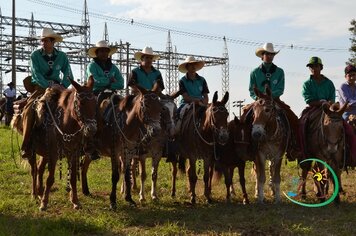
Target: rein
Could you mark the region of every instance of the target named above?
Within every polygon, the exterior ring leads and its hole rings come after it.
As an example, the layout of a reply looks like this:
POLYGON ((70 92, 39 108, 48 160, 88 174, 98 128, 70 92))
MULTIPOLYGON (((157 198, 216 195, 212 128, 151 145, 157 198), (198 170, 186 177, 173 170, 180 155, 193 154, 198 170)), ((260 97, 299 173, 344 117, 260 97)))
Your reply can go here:
POLYGON ((202 141, 208 145, 212 146, 213 145, 214 145, 214 149, 215 149, 215 145, 216 145, 214 134, 213 137, 213 142, 209 142, 205 139, 203 138, 205 137, 202 137, 201 133, 200 133, 196 123, 195 114, 195 103, 193 103, 193 122, 195 130, 198 135, 202 141))

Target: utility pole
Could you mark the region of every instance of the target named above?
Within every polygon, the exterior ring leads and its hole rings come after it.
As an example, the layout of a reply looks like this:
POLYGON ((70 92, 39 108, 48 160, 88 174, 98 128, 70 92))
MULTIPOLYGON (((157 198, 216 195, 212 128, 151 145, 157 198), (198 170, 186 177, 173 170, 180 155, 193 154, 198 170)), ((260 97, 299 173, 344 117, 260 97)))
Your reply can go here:
POLYGON ((12 84, 13 82, 15 89, 16 87, 16 50, 15 33, 15 0, 12 0, 12 84))
POLYGON ((243 103, 245 102, 245 98, 244 100, 238 100, 233 102, 233 107, 235 107, 239 108, 239 118, 241 118, 241 113, 243 105, 244 107, 243 103))

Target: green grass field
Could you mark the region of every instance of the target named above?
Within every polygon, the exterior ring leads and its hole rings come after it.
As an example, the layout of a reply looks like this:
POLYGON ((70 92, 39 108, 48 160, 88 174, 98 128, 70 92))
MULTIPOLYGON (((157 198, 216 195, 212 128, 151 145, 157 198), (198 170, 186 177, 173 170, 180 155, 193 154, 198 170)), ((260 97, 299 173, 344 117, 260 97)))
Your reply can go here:
MULTIPOLYGON (((89 173, 89 183, 92 195, 88 197, 79 192, 82 208, 78 210, 73 210, 68 194, 65 190, 66 182, 66 165, 63 161, 63 178, 59 180, 59 172, 57 167, 55 183, 50 196, 50 200, 47 211, 40 213, 38 201, 31 198, 31 179, 29 165, 22 161, 18 153, 21 137, 6 127, 0 125, 0 235, 356 235, 356 198, 356 190, 354 185, 356 174, 354 170, 349 171, 349 174, 343 173, 343 187, 347 194, 341 195, 341 204, 336 207, 333 203, 324 207, 316 208, 307 208, 292 203, 283 196, 282 204, 274 204, 266 185, 266 204, 261 205, 256 203, 254 199, 254 178, 251 174, 251 163, 249 163, 246 172, 247 187, 251 204, 246 206, 242 205, 242 198, 236 170, 234 182, 237 195, 230 204, 225 202, 226 190, 222 180, 213 185, 213 197, 216 202, 212 204, 206 204, 203 194, 203 187, 202 174, 200 173, 197 187, 198 203, 193 207, 186 203, 189 199, 185 176, 179 175, 176 199, 171 199, 170 194, 170 176, 171 166, 163 159, 160 164, 158 182, 160 199, 157 203, 150 200, 150 167, 147 165, 148 177, 146 191, 147 201, 143 204, 139 204, 137 191, 133 191, 133 198, 138 204, 137 208, 130 206, 123 200, 119 192, 118 210, 114 211, 109 210, 109 197, 111 186, 111 170, 109 158, 103 158, 92 163, 89 173)), ((282 170, 282 191, 288 191, 290 187, 291 177, 299 174, 295 163, 283 163, 282 170)))

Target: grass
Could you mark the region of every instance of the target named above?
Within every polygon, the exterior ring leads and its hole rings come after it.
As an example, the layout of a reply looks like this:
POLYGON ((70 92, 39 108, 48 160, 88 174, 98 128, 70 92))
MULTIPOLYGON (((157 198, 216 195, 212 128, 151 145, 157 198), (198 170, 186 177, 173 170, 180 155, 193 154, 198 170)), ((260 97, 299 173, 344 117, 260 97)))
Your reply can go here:
MULTIPOLYGON (((111 186, 111 176, 110 160, 106 157, 92 163, 89 171, 89 182, 92 196, 88 197, 79 193, 82 209, 73 211, 68 194, 65 190, 66 182, 65 178, 59 180, 59 172, 57 168, 55 183, 50 196, 50 201, 47 211, 40 213, 38 201, 31 198, 31 179, 29 167, 26 163, 21 161, 18 152, 18 144, 21 140, 14 132, 11 145, 12 130, 0 125, 0 235, 173 235, 356 235, 356 215, 356 191, 353 184, 356 174, 354 170, 343 174, 343 184, 346 194, 341 196, 342 203, 338 206, 332 204, 319 208, 306 208, 292 203, 283 197, 282 204, 273 204, 271 195, 266 191, 267 204, 258 205, 253 198, 254 190, 254 177, 250 174, 251 162, 247 168, 246 175, 247 189, 252 204, 246 206, 242 205, 242 198, 237 175, 234 181, 238 193, 231 203, 225 203, 225 187, 222 180, 213 185, 213 198, 217 201, 212 204, 207 204, 203 196, 203 181, 200 173, 197 187, 198 199, 197 205, 193 207, 187 203, 189 199, 186 186, 186 178, 180 174, 177 185, 177 196, 174 200, 170 196, 170 165, 163 160, 160 165, 159 176, 159 195, 160 199, 157 203, 150 200, 150 181, 147 179, 146 195, 147 201, 135 207, 128 205, 120 196, 118 191, 118 209, 114 211, 109 210, 109 197, 111 186)), ((296 163, 292 162, 282 166, 282 190, 288 189, 288 179, 298 174, 296 163)), ((133 198, 138 204, 138 192, 133 192, 133 198)), ((66 176, 66 166, 63 162, 63 176, 66 176)))

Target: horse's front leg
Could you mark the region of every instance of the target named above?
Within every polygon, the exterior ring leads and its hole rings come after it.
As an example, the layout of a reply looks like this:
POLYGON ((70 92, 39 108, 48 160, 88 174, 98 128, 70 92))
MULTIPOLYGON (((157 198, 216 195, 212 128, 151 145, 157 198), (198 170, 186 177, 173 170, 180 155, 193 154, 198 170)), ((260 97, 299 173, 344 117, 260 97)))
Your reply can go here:
POLYGON ((152 180, 151 187, 151 196, 153 201, 157 201, 158 200, 157 191, 157 183, 158 175, 159 161, 160 163, 162 153, 158 152, 160 153, 154 153, 152 156, 152 169, 151 182, 152 180))
POLYGON ((146 201, 145 196, 145 181, 147 177, 146 166, 146 157, 142 155, 140 155, 138 160, 140 173, 140 184, 139 201, 142 203, 146 201))
POLYGON ((89 158, 86 156, 85 155, 82 161, 81 170, 82 192, 82 193, 87 196, 91 195, 90 194, 89 188, 88 185, 87 174, 89 167, 89 166, 91 162, 90 158, 89 158))
MULTIPOLYGON (((48 161, 48 171, 49 171, 47 179, 46 184, 44 191, 44 195, 42 197, 39 210, 43 211, 47 209, 47 207, 49 199, 49 195, 52 185, 53 187, 54 181, 55 170, 57 159, 58 158, 54 156, 52 157, 46 157, 46 158, 48 161)), ((45 159, 45 157, 42 158, 45 159)))
POLYGON ((176 195, 176 181, 178 169, 177 164, 178 164, 177 161, 173 161, 171 162, 172 166, 171 181, 172 186, 171 187, 171 196, 173 199, 176 195))
POLYGON ((263 155, 259 154, 258 154, 256 158, 255 164, 256 178, 255 196, 256 196, 259 203, 263 203, 264 199, 264 185, 266 180, 265 167, 265 158, 263 155))
MULTIPOLYGON (((47 158, 45 158, 41 156, 39 161, 38 164, 37 171, 36 188, 36 192, 38 196, 41 199, 43 197, 44 191, 43 177, 45 170, 46 165, 48 162, 47 158)), ((35 164, 36 166, 36 163, 35 164)))
POLYGON ((71 201, 73 205, 73 209, 79 209, 80 207, 80 205, 77 192, 77 166, 79 158, 79 155, 74 155, 71 155, 70 162, 70 184, 71 188, 70 195, 70 201, 71 201))
POLYGON ((29 163, 31 167, 32 185, 32 195, 33 199, 36 199, 38 197, 37 184, 37 177, 38 171, 36 159, 36 154, 32 154, 34 155, 33 157, 29 159, 29 163))
POLYGON ((124 172, 125 190, 125 200, 131 204, 136 206, 136 203, 133 201, 131 193, 131 175, 132 171, 131 170, 131 166, 132 160, 134 156, 132 153, 135 150, 130 150, 126 148, 125 152, 124 163, 124 169, 123 167, 124 172))
POLYGON ((120 162, 118 154, 113 155, 115 156, 111 156, 111 171, 112 169, 111 177, 112 187, 110 197, 110 207, 112 210, 116 210, 117 208, 117 196, 116 192, 117 188, 117 184, 119 180, 120 174, 119 162, 120 162))
POLYGON ((300 187, 301 185, 301 191, 298 193, 301 195, 302 199, 306 199, 306 181, 308 173, 311 168, 312 162, 308 161, 308 162, 301 163, 300 166, 302 170, 302 174, 300 178, 299 185, 300 187))
POLYGON ((196 204, 196 194, 195 189, 197 181, 196 166, 196 160, 194 157, 190 157, 189 160, 189 166, 187 172, 188 172, 189 190, 191 197, 191 204, 196 204))
POLYGON ((282 160, 283 159, 278 157, 278 159, 273 159, 275 160, 270 161, 270 173, 271 185, 272 193, 275 199, 275 202, 278 203, 281 201, 280 190, 280 181, 281 183, 280 171, 282 160))
MULTIPOLYGON (((243 195, 243 203, 244 205, 249 204, 248 194, 247 194, 245 182, 245 164, 246 162, 244 161, 242 161, 237 164, 239 175, 239 180, 243 195)), ((233 168, 232 170, 232 176, 233 174, 233 168)))
POLYGON ((211 183, 213 171, 213 167, 212 162, 210 158, 208 158, 204 160, 204 195, 206 198, 208 203, 212 203, 213 202, 211 196, 211 183))

